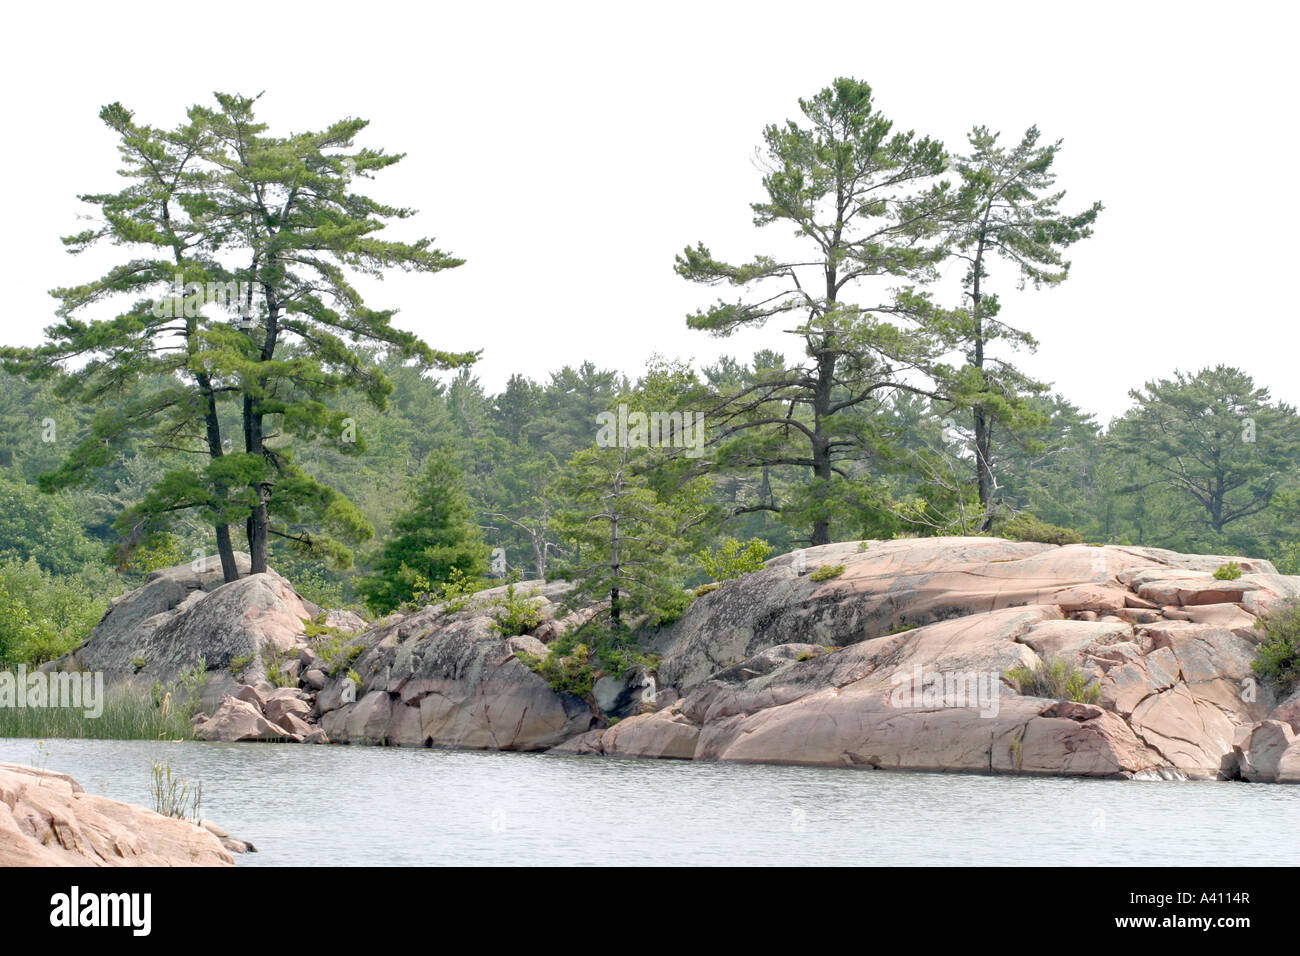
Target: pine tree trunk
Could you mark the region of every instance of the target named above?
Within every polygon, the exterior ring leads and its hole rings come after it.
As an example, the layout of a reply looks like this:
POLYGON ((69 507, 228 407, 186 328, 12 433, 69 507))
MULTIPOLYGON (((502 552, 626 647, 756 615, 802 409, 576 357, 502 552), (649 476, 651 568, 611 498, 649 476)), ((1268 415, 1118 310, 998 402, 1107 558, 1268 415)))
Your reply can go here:
MULTIPOLYGON (((979 502, 982 514, 978 530, 985 533, 991 529, 993 517, 993 504, 992 500, 994 483, 991 460, 991 425, 983 405, 977 404, 974 408, 975 453, 979 502)), ((973 268, 972 304, 974 319, 974 364, 980 373, 982 389, 985 360, 985 344, 984 329, 981 312, 982 296, 980 285, 982 274, 982 262, 985 243, 981 235, 973 268)))
POLYGON ((979 525, 980 532, 987 532, 991 528, 993 517, 992 499, 993 491, 993 475, 990 458, 991 450, 991 427, 982 407, 977 406, 974 412, 976 464, 979 501, 982 513, 979 525))
MULTIPOLYGON (((270 482, 260 481, 253 486, 257 501, 247 522, 247 534, 251 564, 250 572, 254 574, 265 573, 268 569, 267 560, 269 525, 269 512, 267 504, 270 492, 270 482)), ((243 406, 245 448, 248 453, 266 461, 264 439, 264 415, 260 405, 260 392, 266 388, 267 382, 264 376, 258 381, 259 396, 244 395, 243 406)), ((260 354, 261 362, 270 362, 274 357, 277 343, 279 303, 269 288, 266 293, 267 328, 260 354)))
POLYGON ((831 539, 830 521, 825 512, 825 504, 831 493, 830 483, 833 476, 829 445, 829 440, 824 433, 825 424, 829 417, 829 408, 833 393, 834 369, 834 359, 829 357, 829 349, 828 356, 820 361, 818 389, 814 399, 814 420, 812 446, 812 469, 816 483, 814 499, 818 514, 813 523, 811 542, 813 546, 828 544, 831 539))
MULTIPOLYGON (((250 573, 255 574, 267 572, 267 544, 269 517, 266 501, 266 482, 258 482, 253 486, 258 500, 248 519, 246 531, 251 562, 250 573)), ((244 405, 246 452, 260 457, 264 456, 262 416, 251 397, 245 396, 244 405)))

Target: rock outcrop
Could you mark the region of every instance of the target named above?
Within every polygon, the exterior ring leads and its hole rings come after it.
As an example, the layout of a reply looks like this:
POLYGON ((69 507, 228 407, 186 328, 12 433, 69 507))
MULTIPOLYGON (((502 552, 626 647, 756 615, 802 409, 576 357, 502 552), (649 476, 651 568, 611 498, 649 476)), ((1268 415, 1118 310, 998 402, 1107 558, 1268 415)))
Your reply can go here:
POLYGON ((1053 546, 988 538, 933 538, 830 545, 775 559, 765 568, 704 594, 663 638, 659 680, 684 695, 669 707, 630 717, 554 748, 559 754, 591 754, 913 769, 1121 776, 1288 778, 1300 760, 1286 729, 1263 722, 1276 702, 1252 677, 1257 615, 1284 597, 1300 595, 1300 579, 1281 576, 1265 561, 1126 547, 1053 546), (1035 669, 1051 659, 1075 668, 1100 690, 1095 705, 1021 695, 1005 675, 1013 668, 1035 669), (1237 580, 1218 581, 1212 572, 1234 559, 1244 572, 1237 580), (819 582, 811 571, 843 564, 843 573, 819 582))
POLYGON ((214 827, 162 815, 148 809, 84 792, 75 780, 63 774, 27 766, 0 763, 0 866, 231 866, 234 861, 223 842, 250 849, 214 827))
POLYGON ((154 574, 144 587, 118 601, 74 660, 128 680, 166 678, 204 661, 210 670, 205 713, 196 719, 195 736, 213 740, 324 742, 550 751, 563 754, 717 760, 904 769, 1300 782, 1300 694, 1281 701, 1252 675, 1261 615, 1284 598, 1300 596, 1300 578, 1279 575, 1268 561, 1122 546, 1048 545, 972 536, 835 544, 788 554, 700 596, 678 622, 647 639, 663 660, 656 673, 598 674, 589 698, 557 692, 531 667, 559 636, 585 622, 596 609, 565 614, 560 606, 567 584, 523 581, 512 596, 535 604, 537 621, 526 634, 506 637, 497 624, 508 595, 505 587, 391 616, 371 627, 347 612, 320 612, 273 572, 222 585, 215 571, 196 574, 186 566, 154 574), (1040 673, 1054 664, 1075 675, 1088 693, 1023 692, 1008 672, 1040 673), (1235 580, 1217 580, 1214 572, 1232 560, 1242 569, 1235 580))
MULTIPOLYGON (((288 581, 273 571, 224 583, 213 559, 198 572, 189 564, 152 573, 143 586, 117 599, 84 645, 51 668, 102 671, 111 685, 135 684, 142 692, 155 681, 177 681, 202 665, 205 671, 193 734, 204 741, 330 742, 525 750, 545 750, 591 728, 598 719, 590 704, 571 694, 558 694, 516 656, 516 650, 546 656, 546 643, 586 618, 561 613, 557 602, 569 585, 526 581, 514 586, 516 600, 535 604, 538 620, 532 635, 507 637, 493 625, 507 587, 483 591, 457 606, 433 605, 410 614, 395 613, 371 628, 352 611, 324 611, 297 595, 288 581)), ((237 556, 243 570, 248 571, 247 555, 237 556)))
POLYGON ((318 616, 322 610, 299 596, 288 581, 273 571, 250 576, 248 555, 236 552, 237 563, 244 576, 226 585, 215 558, 152 572, 143 586, 115 599, 86 642, 69 656, 46 667, 102 672, 109 683, 131 682, 146 688, 155 681, 172 682, 201 665, 210 676, 202 692, 204 707, 215 707, 223 696, 234 691, 242 679, 250 683, 266 679, 268 660, 291 658, 307 647, 304 621, 318 616))
MULTIPOLYGON (((441 604, 423 608, 365 635, 369 648, 355 665, 363 680, 353 703, 345 703, 322 716, 322 727, 331 740, 409 746, 429 746, 508 750, 543 750, 591 729, 598 717, 589 703, 570 693, 557 693, 515 655, 517 651, 544 656, 548 647, 537 637, 504 637, 494 625, 494 605, 505 596, 505 587, 479 592, 464 609, 452 610, 441 604)), ((569 586, 525 581, 515 586, 516 595, 534 601, 541 621, 533 631, 554 639, 567 625, 556 603, 569 586)))

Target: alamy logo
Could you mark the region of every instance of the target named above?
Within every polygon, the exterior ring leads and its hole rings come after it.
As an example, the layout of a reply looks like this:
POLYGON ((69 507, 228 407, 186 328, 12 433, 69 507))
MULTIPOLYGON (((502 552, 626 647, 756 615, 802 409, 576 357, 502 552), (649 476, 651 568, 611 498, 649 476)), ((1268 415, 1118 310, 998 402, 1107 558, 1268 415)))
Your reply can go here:
POLYGON ((240 314, 246 321, 249 317, 253 301, 260 293, 260 283, 244 281, 208 282, 185 282, 182 274, 175 274, 169 297, 156 300, 152 306, 152 315, 162 318, 200 317, 205 306, 210 305, 240 314))
POLYGON ((78 886, 73 885, 68 893, 57 893, 51 897, 50 925, 59 928, 98 927, 129 927, 137 938, 147 936, 151 933, 151 893, 81 893, 78 886))
POLYGON ((104 700, 103 672, 70 672, 47 673, 38 671, 28 674, 25 664, 19 664, 16 672, 0 671, 0 708, 21 709, 66 708, 83 710, 85 718, 96 719, 102 715, 104 700))
POLYGON ((703 412, 651 412, 629 411, 628 405, 624 403, 618 406, 617 410, 598 413, 595 420, 599 428, 596 439, 597 446, 604 448, 618 447, 633 448, 665 447, 686 448, 685 457, 698 458, 703 454, 705 442, 705 416, 703 412))
POLYGON ((890 706, 897 708, 979 708, 979 717, 995 717, 1000 705, 1001 674, 996 671, 927 671, 918 663, 911 673, 899 671, 892 675, 893 687, 889 695, 890 706))

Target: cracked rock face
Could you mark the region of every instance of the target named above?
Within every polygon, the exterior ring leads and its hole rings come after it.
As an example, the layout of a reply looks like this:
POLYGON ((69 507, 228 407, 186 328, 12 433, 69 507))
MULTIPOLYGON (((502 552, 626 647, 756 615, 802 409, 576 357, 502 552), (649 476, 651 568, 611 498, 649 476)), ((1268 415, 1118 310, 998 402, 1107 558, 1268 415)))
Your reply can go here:
POLYGON ((660 679, 685 695, 671 706, 571 740, 555 752, 883 768, 1170 778, 1226 776, 1260 780, 1300 779, 1300 754, 1290 721, 1300 722, 1300 702, 1278 702, 1252 679, 1257 616, 1282 598, 1300 595, 1300 578, 1279 576, 1267 561, 1236 558, 1244 573, 1235 581, 1216 581, 1212 573, 1231 558, 1130 547, 1053 546, 982 538, 933 538, 830 545, 778 558, 759 572, 726 583, 697 601, 667 637, 660 679), (1047 660, 1066 661, 1101 690, 1096 705, 1022 696, 1005 676, 1010 668, 1038 666, 1047 660), (844 565, 843 573, 818 582, 812 572, 826 565, 844 565))
MULTIPOLYGON (((503 750, 545 750, 590 729, 598 718, 588 702, 570 693, 558 693, 514 655, 516 651, 542 656, 548 649, 537 637, 505 637, 491 625, 490 602, 504 594, 504 588, 479 593, 468 608, 449 614, 437 604, 367 633, 363 638, 371 647, 355 664, 364 681, 355 701, 323 715, 320 725, 332 741, 503 750)), ((515 587, 518 595, 534 594, 543 620, 535 632, 553 635, 560 624, 558 602, 568 585, 523 582, 515 587)))
POLYGON ((233 866, 233 861, 215 827, 161 815, 145 808, 84 792, 75 780, 63 774, 15 764, 0 764, 0 866, 233 866))
POLYGON ((354 664, 359 683, 322 661, 303 633, 303 618, 319 613, 273 571, 221 586, 219 573, 168 568, 119 601, 70 663, 129 680, 170 679, 203 658, 211 668, 209 709, 195 733, 208 739, 363 743, 882 768, 1163 778, 1217 777, 1300 783, 1300 692, 1280 701, 1252 676, 1258 616, 1286 597, 1300 596, 1300 577, 1279 576, 1267 561, 1132 547, 1057 546, 979 537, 834 544, 785 555, 698 598, 681 620, 652 639, 663 660, 653 682, 641 675, 604 683, 592 701, 555 691, 520 658, 549 654, 548 643, 595 612, 562 613, 563 583, 522 582, 515 594, 535 600, 541 621, 530 634, 506 638, 493 625, 493 608, 505 588, 479 593, 464 608, 435 605, 392 616, 352 639, 366 648, 354 664), (1062 661, 1088 682, 1095 704, 1022 695, 1007 672, 1062 661), (275 649, 295 687, 274 689, 258 669, 263 649, 275 649), (1213 572, 1232 559, 1243 569, 1235 581, 1217 581, 1213 572), (238 680, 224 669, 234 658, 255 661, 238 680), (598 708, 625 717, 608 727, 598 708))

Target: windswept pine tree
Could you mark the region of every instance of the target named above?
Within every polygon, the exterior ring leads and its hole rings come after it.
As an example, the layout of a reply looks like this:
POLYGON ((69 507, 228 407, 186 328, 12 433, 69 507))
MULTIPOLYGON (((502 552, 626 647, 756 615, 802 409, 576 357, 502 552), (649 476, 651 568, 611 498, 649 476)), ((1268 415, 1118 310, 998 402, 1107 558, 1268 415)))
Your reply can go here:
POLYGON ((300 441, 330 440, 361 452, 363 446, 346 411, 330 407, 325 398, 350 388, 381 409, 393 386, 378 367, 366 364, 357 345, 380 345, 387 352, 432 368, 453 368, 473 363, 478 354, 435 351, 414 334, 392 326, 396 311, 371 309, 351 282, 350 273, 379 276, 389 269, 432 273, 464 264, 424 239, 407 243, 378 238, 388 221, 410 218, 415 210, 383 204, 354 191, 354 183, 398 162, 404 157, 371 149, 349 151, 368 121, 348 118, 319 131, 272 137, 254 115, 255 98, 217 94, 219 109, 193 110, 210 128, 214 145, 204 154, 221 184, 211 216, 226 226, 224 249, 243 254, 245 264, 232 274, 247 281, 254 307, 241 323, 243 360, 236 372, 245 451, 261 465, 249 484, 254 496, 246 530, 254 574, 266 569, 268 535, 275 534, 337 561, 351 560, 345 548, 331 538, 318 536, 300 519, 305 518, 355 539, 370 535, 364 520, 346 498, 295 466, 290 449, 274 439, 281 434, 300 441))
POLYGON ((925 385, 925 375, 937 365, 942 350, 929 329, 936 309, 915 287, 932 279, 945 252, 938 240, 944 224, 959 212, 962 196, 939 178, 949 163, 941 142, 900 130, 873 106, 871 87, 862 81, 842 77, 810 99, 799 100, 803 120, 771 125, 764 130, 765 198, 752 206, 757 227, 784 226, 796 236, 796 249, 733 264, 719 259, 702 243, 688 248, 675 260, 678 274, 691 281, 739 288, 743 295, 690 315, 688 325, 721 336, 780 317, 802 347, 802 362, 768 370, 752 385, 722 396, 710 415, 721 463, 758 468, 785 465, 805 469, 811 480, 802 499, 780 506, 758 502, 753 507, 778 510, 815 545, 831 541, 832 519, 844 511, 852 461, 871 458, 876 440, 870 415, 857 414, 891 389, 936 393, 925 385))
POLYGON ((40 484, 46 492, 88 483, 96 472, 110 466, 134 438, 156 453, 177 453, 188 461, 167 471, 143 507, 125 512, 117 522, 124 539, 118 558, 124 563, 134 548, 164 528, 176 513, 194 509, 212 524, 226 580, 236 575, 229 525, 248 515, 248 461, 227 457, 218 405, 233 392, 225 378, 232 341, 206 296, 210 283, 219 283, 225 274, 216 257, 221 245, 220 230, 207 217, 214 182, 201 157, 211 141, 207 126, 196 117, 169 132, 136 123, 132 113, 116 102, 101 109, 100 118, 116 134, 127 185, 121 192, 80 196, 98 210, 97 226, 63 240, 74 255, 102 242, 138 250, 138 254, 88 283, 54 290, 60 321, 46 330, 47 343, 34 349, 5 349, 6 367, 35 379, 58 375, 54 394, 97 410, 88 434, 40 484), (108 318, 80 317, 105 302, 128 300, 123 312, 108 318))
POLYGON ((346 543, 369 538, 373 529, 346 496, 296 465, 291 444, 325 441, 352 455, 365 449, 354 414, 327 401, 346 392, 382 409, 393 385, 373 358, 379 353, 429 369, 469 365, 477 354, 440 352, 392 323, 397 311, 371 309, 350 281, 354 274, 378 276, 393 268, 433 273, 462 264, 426 239, 399 243, 377 237, 389 221, 408 218, 414 211, 377 202, 355 191, 355 185, 403 157, 353 145, 366 120, 345 119, 320 131, 273 137, 254 116, 255 98, 216 94, 217 108, 192 107, 186 124, 167 132, 141 126, 117 103, 100 114, 118 136, 130 186, 117 194, 82 197, 101 209, 102 225, 65 240, 74 252, 104 241, 146 251, 89 284, 58 290, 60 323, 47 329, 48 343, 36 349, 5 351, 7 366, 34 377, 62 372, 60 392, 103 409, 89 436, 44 483, 50 489, 83 483, 112 462, 127 441, 142 435, 155 451, 194 457, 194 464, 173 468, 118 522, 128 549, 166 528, 178 513, 197 510, 213 524, 227 580, 236 575, 229 526, 243 523, 254 573, 266 570, 268 538, 273 534, 343 567, 352 559, 346 543), (84 310, 121 295, 133 298, 125 311, 111 318, 80 316, 84 310), (227 402, 238 417, 239 448, 221 408, 227 402), (156 384, 143 394, 130 388, 144 379, 156 384))
POLYGON ((1004 358, 994 356, 989 349, 1000 341, 1014 348, 1036 348, 1034 337, 999 320, 1000 304, 988 266, 998 260, 1009 266, 1020 289, 1030 283, 1036 288, 1058 285, 1068 277, 1070 266, 1061 251, 1092 234, 1092 226, 1102 208, 1099 202, 1074 215, 1060 210, 1065 191, 1053 191, 1056 175, 1052 168, 1062 142, 1040 145, 1038 127, 1031 127, 1016 146, 1009 149, 998 144, 998 135, 979 125, 968 134, 970 152, 956 160, 967 202, 950 235, 952 254, 968 266, 963 280, 965 305, 951 314, 949 335, 964 354, 965 364, 956 374, 949 392, 972 412, 973 450, 980 507, 984 510, 980 530, 988 530, 994 517, 995 479, 994 427, 999 424, 1012 431, 1043 423, 1026 399, 1046 389, 1004 358))

